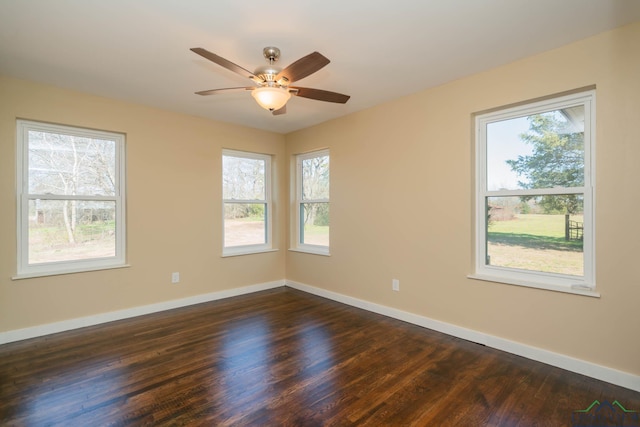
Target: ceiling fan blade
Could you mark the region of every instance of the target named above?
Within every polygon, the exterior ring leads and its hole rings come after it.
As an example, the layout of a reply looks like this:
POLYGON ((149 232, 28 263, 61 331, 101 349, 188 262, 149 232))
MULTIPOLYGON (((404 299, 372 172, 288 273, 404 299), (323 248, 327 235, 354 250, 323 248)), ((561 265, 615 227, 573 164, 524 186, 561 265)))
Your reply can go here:
POLYGON ((283 70, 276 76, 275 80, 278 81, 284 77, 287 79, 289 83, 302 79, 314 73, 330 63, 330 60, 318 52, 314 52, 298 60, 291 64, 283 70))
POLYGON ((262 81, 251 72, 247 70, 242 67, 235 64, 228 60, 217 55, 202 48, 191 48, 190 50, 199 55, 219 65, 244 77, 259 81, 262 81))
POLYGON ((290 87, 291 93, 298 96, 321 101, 345 104, 350 98, 350 96, 334 92, 317 89, 300 87, 290 87))
POLYGON ((213 95, 222 92, 227 92, 243 90, 252 90, 256 88, 252 87, 234 87, 232 88, 225 88, 208 90, 195 92, 195 94, 206 96, 204 95, 213 95))
POLYGON ((284 106, 277 110, 275 110, 271 113, 275 116, 276 115, 280 115, 285 114, 287 109, 286 108, 286 103, 284 106))

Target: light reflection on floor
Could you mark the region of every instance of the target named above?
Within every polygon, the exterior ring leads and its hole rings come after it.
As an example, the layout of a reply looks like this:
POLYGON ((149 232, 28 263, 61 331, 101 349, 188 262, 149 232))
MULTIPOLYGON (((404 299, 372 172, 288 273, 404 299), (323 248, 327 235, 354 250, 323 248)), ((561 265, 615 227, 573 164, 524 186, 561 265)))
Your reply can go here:
MULTIPOLYGON (((279 402, 286 406, 285 401, 294 400, 303 408, 314 403, 306 389, 318 387, 318 379, 322 381, 323 389, 333 389, 335 377, 335 373, 326 369, 334 363, 333 345, 330 334, 324 325, 318 324, 311 319, 300 318, 290 319, 285 327, 294 329, 289 338, 295 345, 286 353, 279 354, 268 337, 272 328, 282 328, 284 325, 274 325, 266 316, 255 316, 237 321, 225 331, 222 341, 221 358, 217 361, 221 380, 217 385, 226 391, 219 394, 212 390, 214 398, 220 397, 223 401, 215 405, 225 408, 237 408, 237 412, 231 416, 230 420, 239 420, 242 414, 258 409, 267 402, 279 402), (279 358, 284 363, 277 363, 279 358), (286 365, 287 373, 283 370, 286 365), (312 378, 316 383, 311 383, 312 378)), ((280 409, 291 410, 285 406, 280 409)))
MULTIPOLYGON (((49 415, 53 412, 58 413, 64 408, 62 415, 66 417, 71 413, 82 414, 96 404, 96 397, 104 393, 108 393, 112 390, 120 388, 119 380, 127 375, 121 368, 117 368, 102 376, 101 381, 95 381, 95 371, 100 364, 91 359, 78 361, 72 368, 61 372, 57 376, 49 378, 34 378, 34 385, 29 394, 26 413, 37 416, 29 418, 29 423, 33 422, 36 425, 54 425, 58 422, 49 415)), ((108 369, 107 365, 102 369, 108 369)))

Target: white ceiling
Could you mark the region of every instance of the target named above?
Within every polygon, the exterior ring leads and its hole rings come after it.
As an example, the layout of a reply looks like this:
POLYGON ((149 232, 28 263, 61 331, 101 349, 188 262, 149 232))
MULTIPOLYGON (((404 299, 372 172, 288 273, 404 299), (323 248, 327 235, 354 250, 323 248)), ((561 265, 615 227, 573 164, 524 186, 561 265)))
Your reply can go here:
POLYGON ((384 102, 575 41, 640 19, 640 0, 412 0, 377 1, 367 0, 279 0, 275 2, 243 0, 0 0, 0 74, 21 78, 208 118, 283 133, 294 131, 379 104, 384 102), (205 97, 195 95, 194 91, 247 85, 247 80, 191 52, 188 48, 203 47, 251 71, 263 64, 262 49, 266 46, 277 46, 283 51, 279 65, 284 66, 316 50, 332 60, 329 66, 294 84, 348 94, 352 97, 346 105, 328 103, 294 97, 288 102, 286 115, 274 116, 257 105, 248 92, 236 92, 205 97))

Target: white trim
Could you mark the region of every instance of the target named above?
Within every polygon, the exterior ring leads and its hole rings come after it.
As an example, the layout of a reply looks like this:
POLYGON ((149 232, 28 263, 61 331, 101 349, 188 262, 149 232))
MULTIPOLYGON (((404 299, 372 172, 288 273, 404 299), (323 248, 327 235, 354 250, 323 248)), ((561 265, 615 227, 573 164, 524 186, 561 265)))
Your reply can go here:
POLYGON ((187 306, 266 290, 284 286, 285 280, 276 281, 242 287, 225 290, 147 305, 141 306, 73 319, 4 332, 0 332, 0 344, 23 340, 66 331, 144 315, 187 306))
POLYGON ((498 277, 474 274, 466 276, 470 279, 487 282, 502 283, 500 284, 523 286, 559 292, 568 293, 592 297, 599 298, 601 294, 592 289, 581 284, 577 283, 570 287, 562 286, 556 286, 549 284, 545 284, 533 282, 526 282, 518 278, 514 279, 510 279, 506 277, 498 277))
POLYGON ((238 246, 239 250, 235 251, 228 250, 221 255, 222 258, 224 258, 240 256, 256 254, 274 252, 280 251, 278 248, 262 249, 254 249, 250 246, 238 246))
POLYGON ((289 251, 294 252, 304 253, 316 255, 327 256, 331 256, 330 252, 328 247, 319 245, 310 245, 301 245, 295 248, 289 248, 289 251))
POLYGON ((378 304, 293 281, 286 279, 286 286, 379 314, 410 323, 507 352, 583 375, 607 382, 636 391, 640 391, 640 376, 618 370, 561 354, 509 340, 470 329, 378 304))
POLYGON ((87 268, 72 268, 53 272, 21 274, 17 275, 11 277, 12 280, 18 280, 41 277, 47 276, 62 275, 78 273, 105 270, 125 268, 131 267, 131 264, 125 264, 121 265, 107 265, 103 267, 96 266, 87 268))
POLYGON ((484 194, 488 197, 502 197, 525 196, 529 195, 533 196, 546 195, 560 195, 575 194, 579 195, 585 193, 587 190, 583 187, 555 187, 553 188, 530 189, 516 190, 486 190, 484 194))

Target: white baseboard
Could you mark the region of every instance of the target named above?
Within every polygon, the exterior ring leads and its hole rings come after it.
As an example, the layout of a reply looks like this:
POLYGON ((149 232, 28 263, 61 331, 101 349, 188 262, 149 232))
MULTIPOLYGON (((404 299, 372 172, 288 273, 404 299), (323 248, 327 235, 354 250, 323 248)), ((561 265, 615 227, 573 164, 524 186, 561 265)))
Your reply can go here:
POLYGON ((527 345, 433 319, 374 303, 293 281, 287 280, 286 286, 379 314, 400 320, 497 349, 600 380, 633 390, 640 391, 640 376, 610 368, 550 351, 527 345))
POLYGON ((241 295, 260 291, 285 286, 285 280, 270 282, 226 290, 215 292, 174 300, 94 315, 20 329, 0 333, 0 344, 12 342, 85 327, 139 316, 172 309, 241 295))
POLYGON ((121 310, 0 333, 0 344, 22 340, 138 316, 241 295, 286 286, 352 306, 400 320, 517 355, 634 390, 640 392, 640 376, 621 371, 531 346, 411 313, 289 280, 279 280, 179 299, 121 310))

